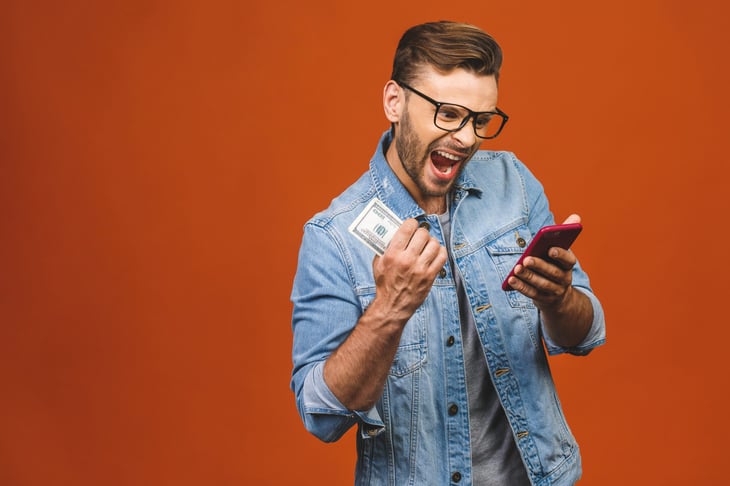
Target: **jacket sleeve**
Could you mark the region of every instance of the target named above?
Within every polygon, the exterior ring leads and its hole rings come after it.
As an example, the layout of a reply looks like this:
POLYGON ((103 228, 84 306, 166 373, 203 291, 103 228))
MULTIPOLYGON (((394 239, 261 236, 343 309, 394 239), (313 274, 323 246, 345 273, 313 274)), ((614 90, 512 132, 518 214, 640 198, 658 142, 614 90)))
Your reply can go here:
MULTIPOLYGON (((593 320, 591 328, 582 342, 575 347, 567 348, 559 346, 552 341, 543 326, 542 333, 548 353, 554 355, 565 353, 577 355, 586 355, 595 348, 605 343, 606 335, 605 319, 603 309, 600 302, 591 289, 589 278, 578 261, 573 271, 573 287, 585 294, 589 299, 593 308, 593 320)), ((542 185, 534 176, 527 167, 515 158, 516 167, 521 172, 528 196, 529 227, 534 235, 542 226, 556 224, 549 207, 549 203, 542 185)))
POLYGON ((307 430, 325 442, 337 441, 353 424, 360 423, 366 425, 362 429, 364 435, 370 436, 378 433, 385 427, 375 408, 365 411, 352 411, 343 406, 328 387, 323 377, 324 362, 347 337, 362 313, 360 302, 354 290, 343 245, 337 234, 328 227, 310 222, 305 227, 291 297, 293 305, 292 319, 293 341, 292 350, 293 368, 291 380, 291 388, 295 394, 297 409, 307 430))
POLYGON ((575 347, 567 348, 556 345, 549 337, 545 330, 542 331, 548 354, 553 355, 565 353, 582 356, 588 354, 595 348, 605 343, 606 336, 605 325, 605 319, 602 307, 598 299, 593 293, 587 283, 587 276, 585 285, 581 281, 580 275, 576 283, 576 271, 574 271, 574 281, 573 286, 588 297, 593 307, 593 320, 591 328, 582 342, 575 347))

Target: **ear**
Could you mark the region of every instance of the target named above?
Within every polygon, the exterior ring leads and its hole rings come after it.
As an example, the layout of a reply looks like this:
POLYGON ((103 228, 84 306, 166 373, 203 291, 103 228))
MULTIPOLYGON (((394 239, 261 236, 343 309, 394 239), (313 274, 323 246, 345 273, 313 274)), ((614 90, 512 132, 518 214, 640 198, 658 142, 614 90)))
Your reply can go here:
POLYGON ((403 91, 394 80, 389 80, 384 87, 383 100, 384 109, 386 117, 391 123, 397 123, 400 119, 405 101, 403 91))

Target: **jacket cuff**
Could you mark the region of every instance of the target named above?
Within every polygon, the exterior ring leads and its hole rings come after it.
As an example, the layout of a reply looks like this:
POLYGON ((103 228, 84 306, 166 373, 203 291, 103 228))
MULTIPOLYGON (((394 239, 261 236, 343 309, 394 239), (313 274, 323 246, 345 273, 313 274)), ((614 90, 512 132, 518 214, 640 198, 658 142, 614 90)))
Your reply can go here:
POLYGON ((588 297, 592 305, 593 311, 593 321, 590 329, 583 341, 579 345, 568 348, 559 346, 553 342, 543 328, 543 336, 549 356, 567 353, 580 356, 588 355, 594 348, 605 343, 605 319, 602 307, 598 299, 590 290, 576 286, 575 289, 580 291, 588 297))
POLYGON ((328 387, 323 376, 324 362, 318 362, 309 372, 305 380, 302 392, 302 410, 307 428, 317 436, 327 441, 336 440, 357 421, 361 422, 360 431, 363 438, 375 437, 383 431, 385 426, 376 407, 366 411, 352 411, 346 408, 337 398, 328 387))

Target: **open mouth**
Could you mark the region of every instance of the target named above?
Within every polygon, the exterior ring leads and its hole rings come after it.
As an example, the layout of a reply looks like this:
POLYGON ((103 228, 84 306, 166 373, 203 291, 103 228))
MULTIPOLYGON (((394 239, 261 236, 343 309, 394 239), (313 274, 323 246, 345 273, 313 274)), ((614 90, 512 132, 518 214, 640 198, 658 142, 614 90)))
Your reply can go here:
POLYGON ((459 164, 463 161, 463 156, 454 155, 454 154, 440 150, 434 150, 430 156, 432 164, 435 170, 434 171, 438 177, 443 178, 450 179, 457 169, 459 164))

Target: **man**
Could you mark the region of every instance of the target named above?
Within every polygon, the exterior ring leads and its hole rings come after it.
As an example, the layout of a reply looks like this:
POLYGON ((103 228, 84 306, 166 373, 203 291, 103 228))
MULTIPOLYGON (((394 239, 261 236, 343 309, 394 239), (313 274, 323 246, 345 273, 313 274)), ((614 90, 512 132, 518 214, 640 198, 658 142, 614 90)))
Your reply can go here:
MULTIPOLYGON (((555 223, 541 185, 511 152, 478 151, 482 140, 497 137, 508 117, 496 107, 502 52, 492 37, 472 26, 447 21, 414 26, 405 33, 397 47, 392 76, 384 88, 384 111, 392 127, 383 135, 366 173, 305 226, 293 291, 293 369, 291 385, 306 429, 324 441, 336 441, 353 425, 358 424, 356 485, 474 485, 573 484, 581 474, 579 449, 564 419, 544 352, 583 355, 605 341, 603 311, 572 251, 550 248, 550 260, 528 257, 509 283, 514 290, 504 291, 500 286, 531 238, 543 226, 555 223), (379 199, 403 221, 381 257, 347 231, 348 227, 373 198, 379 199)), ((565 222, 581 221, 575 214, 565 222)))

